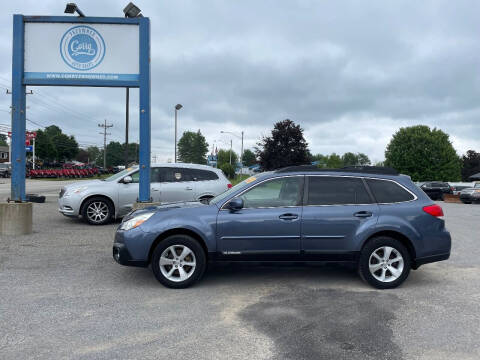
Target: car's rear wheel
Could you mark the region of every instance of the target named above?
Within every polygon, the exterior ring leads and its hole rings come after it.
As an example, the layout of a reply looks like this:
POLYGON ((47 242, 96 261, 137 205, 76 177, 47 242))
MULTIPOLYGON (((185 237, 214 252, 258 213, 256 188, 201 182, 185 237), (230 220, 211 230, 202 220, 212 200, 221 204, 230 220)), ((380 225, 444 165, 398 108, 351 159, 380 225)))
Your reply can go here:
POLYGON ((152 260, 152 269, 154 274, 158 281, 167 287, 172 288, 185 288, 191 286, 201 278, 206 268, 206 256, 204 251, 200 244, 196 240, 189 236, 183 235, 173 235, 160 242, 156 247, 153 253, 152 260))
POLYGON ((370 239, 362 250, 360 255, 359 266, 359 273, 362 279, 374 287, 381 289, 386 289, 395 288, 405 281, 409 274, 411 266, 410 254, 406 248, 399 240, 385 236, 380 236, 370 239))
POLYGON ((111 221, 114 211, 112 203, 107 199, 103 197, 93 197, 86 201, 82 208, 82 216, 85 221, 90 224, 95 225, 102 225, 106 224, 111 221))

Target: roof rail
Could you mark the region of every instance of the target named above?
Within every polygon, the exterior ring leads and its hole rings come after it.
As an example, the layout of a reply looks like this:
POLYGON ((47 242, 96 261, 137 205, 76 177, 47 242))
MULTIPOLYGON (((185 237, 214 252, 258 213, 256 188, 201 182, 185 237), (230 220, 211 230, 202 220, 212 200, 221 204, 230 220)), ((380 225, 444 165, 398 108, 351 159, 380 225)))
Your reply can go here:
POLYGON ((274 171, 278 173, 295 172, 301 172, 305 171, 312 172, 351 172, 372 174, 395 175, 400 175, 395 169, 389 167, 369 166, 348 166, 340 168, 333 169, 319 168, 314 165, 298 165, 296 166, 290 166, 281 168, 274 171))
POLYGON ((359 172, 376 174, 395 175, 399 175, 398 171, 393 168, 389 167, 371 166, 347 166, 340 169, 346 171, 359 172))

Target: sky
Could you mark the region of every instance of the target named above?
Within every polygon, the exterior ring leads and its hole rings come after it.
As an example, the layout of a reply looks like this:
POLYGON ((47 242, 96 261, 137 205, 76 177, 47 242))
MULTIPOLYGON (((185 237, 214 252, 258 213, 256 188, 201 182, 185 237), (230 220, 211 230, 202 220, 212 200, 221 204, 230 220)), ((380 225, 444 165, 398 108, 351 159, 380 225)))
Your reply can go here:
MULTIPOLYGON (((459 156, 471 148, 480 152, 480 36, 478 24, 480 2, 476 1, 286 1, 167 0, 159 1, 135 0, 144 15, 151 18, 152 154, 158 163, 172 159, 174 148, 174 107, 178 102, 184 106, 178 113, 179 133, 201 130, 211 147, 229 148, 231 138, 234 151, 240 152, 240 140, 236 135, 220 134, 221 130, 245 135, 245 148, 253 148, 262 136, 269 135, 275 122, 288 118, 300 124, 313 154, 364 152, 374 161, 383 161, 385 148, 394 133, 401 127, 423 124, 439 128, 448 133, 459 156)), ((60 126, 65 133, 74 135, 81 146, 104 145, 98 124, 105 120, 114 125, 108 140, 124 142, 125 125, 125 89, 107 88, 56 87, 30 87, 34 95, 28 95, 27 127, 32 129, 53 124, 60 126)), ((5 90, 11 87, 12 14, 37 15, 62 15, 66 2, 44 0, 40 1, 4 0, 0 20, 0 124, 10 124, 9 110, 11 99, 5 90)), ((77 5, 88 16, 123 16, 122 10, 128 1, 98 1, 76 0, 77 5)), ((131 90, 130 113, 130 141, 138 141, 138 90, 131 90)))

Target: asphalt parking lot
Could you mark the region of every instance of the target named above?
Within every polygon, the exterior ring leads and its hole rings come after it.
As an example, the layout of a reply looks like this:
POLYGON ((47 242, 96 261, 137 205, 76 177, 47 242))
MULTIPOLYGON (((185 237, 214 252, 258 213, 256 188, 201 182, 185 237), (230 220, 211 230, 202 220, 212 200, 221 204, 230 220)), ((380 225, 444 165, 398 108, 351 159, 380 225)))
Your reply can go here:
MULTIPOLYGON (((435 359, 480 359, 480 205, 442 203, 453 242, 452 256, 448 261, 427 265, 411 273, 409 278, 400 288, 386 291, 375 290, 363 283, 354 271, 338 266, 258 266, 232 265, 210 268, 201 282, 193 288, 182 290, 166 289, 158 283, 149 269, 123 267, 114 262, 111 255, 112 238, 117 224, 95 227, 62 216, 57 212, 56 197, 63 182, 27 181, 27 191, 48 195, 46 204, 34 204, 34 234, 26 236, 0 238, 0 359, 53 359, 62 358, 85 359, 435 359)), ((0 200, 8 196, 9 181, 1 179, 0 184, 0 200)))

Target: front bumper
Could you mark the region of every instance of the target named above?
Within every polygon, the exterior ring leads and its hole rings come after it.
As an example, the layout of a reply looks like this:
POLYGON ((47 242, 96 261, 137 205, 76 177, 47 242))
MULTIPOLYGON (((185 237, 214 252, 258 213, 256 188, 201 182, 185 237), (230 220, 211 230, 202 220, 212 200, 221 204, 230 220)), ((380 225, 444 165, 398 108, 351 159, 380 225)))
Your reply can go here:
POLYGON ((112 253, 114 260, 118 263, 122 265, 128 266, 147 267, 148 265, 148 261, 145 261, 133 260, 128 250, 124 244, 118 243, 114 243, 113 248, 113 253, 112 253))
POLYGON ((70 197, 64 198, 66 197, 62 197, 58 199, 58 207, 59 205, 58 211, 62 214, 68 217, 77 217, 79 216, 79 212, 78 205, 73 200, 72 202, 70 197))
POLYGON ((154 241, 147 237, 150 235, 145 233, 138 228, 127 231, 117 230, 112 250, 112 256, 116 262, 122 265, 128 266, 147 267, 149 263, 148 260, 148 255, 150 247, 148 244, 154 241))

